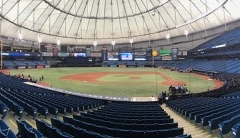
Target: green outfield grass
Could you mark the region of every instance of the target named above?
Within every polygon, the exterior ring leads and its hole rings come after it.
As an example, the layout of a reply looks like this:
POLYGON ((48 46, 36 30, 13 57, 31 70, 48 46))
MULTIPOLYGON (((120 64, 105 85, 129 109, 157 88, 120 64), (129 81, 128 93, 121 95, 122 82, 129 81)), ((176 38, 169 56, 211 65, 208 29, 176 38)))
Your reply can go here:
MULTIPOLYGON (((101 67, 97 68, 60 68, 38 69, 28 69, 10 70, 10 75, 19 74, 24 74, 25 76, 30 75, 36 79, 39 79, 43 74, 44 78, 44 81, 53 87, 71 91, 85 93, 89 94, 106 95, 110 96, 131 97, 150 96, 154 96, 160 92, 164 91, 168 91, 168 86, 162 85, 160 84, 167 80, 163 76, 159 75, 155 75, 154 73, 162 72, 173 80, 176 81, 184 81, 191 92, 195 93, 205 91, 210 88, 210 89, 214 87, 215 83, 212 81, 205 80, 204 78, 192 74, 186 73, 181 73, 173 71, 160 69, 150 68, 106 68, 101 67), (116 72, 115 74, 111 74, 98 78, 96 82, 81 81, 67 80, 60 79, 61 77, 75 74, 94 73, 98 72, 116 72), (129 74, 124 74, 126 72, 139 72, 137 71, 146 72, 153 72, 150 74, 146 74, 142 73, 136 74, 137 73, 129 74)), ((179 85, 177 84, 171 84, 174 85, 179 85)))

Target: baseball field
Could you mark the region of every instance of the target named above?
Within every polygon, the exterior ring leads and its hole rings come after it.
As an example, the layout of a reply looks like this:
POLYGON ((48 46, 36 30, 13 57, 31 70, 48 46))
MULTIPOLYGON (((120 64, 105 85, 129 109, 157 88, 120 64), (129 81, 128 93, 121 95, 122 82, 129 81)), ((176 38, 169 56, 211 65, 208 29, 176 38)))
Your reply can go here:
POLYGON ((163 91, 168 91, 169 85, 175 86, 186 85, 190 92, 195 93, 205 91, 219 87, 222 85, 222 82, 216 80, 212 80, 207 76, 200 75, 192 73, 181 73, 176 71, 172 71, 164 69, 152 68, 105 68, 101 67, 97 68, 85 68, 56 68, 34 69, 27 69, 9 70, 10 75, 18 75, 20 74, 26 76, 30 75, 35 79, 37 79, 39 84, 76 92, 108 96, 129 97, 144 97, 155 96, 159 93, 163 91), (41 76, 44 76, 44 80, 40 81, 41 76))

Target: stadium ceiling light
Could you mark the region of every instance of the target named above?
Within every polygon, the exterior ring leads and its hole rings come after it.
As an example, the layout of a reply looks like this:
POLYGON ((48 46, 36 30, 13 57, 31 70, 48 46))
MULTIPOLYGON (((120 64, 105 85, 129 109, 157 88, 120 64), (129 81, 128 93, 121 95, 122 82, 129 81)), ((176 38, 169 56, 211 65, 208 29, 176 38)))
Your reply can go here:
POLYGON ((114 46, 115 44, 115 40, 112 40, 111 44, 114 46))
POLYGON ((186 37, 189 33, 187 29, 185 30, 184 31, 184 35, 186 35, 186 37))
POLYGON ((132 38, 128 41, 132 44, 133 43, 133 39, 132 38))
POLYGON ((18 37, 21 41, 23 38, 22 34, 20 33, 19 32, 18 37))
POLYGON ((96 39, 93 43, 94 46, 97 46, 97 42, 96 39))
POLYGON ((57 40, 57 44, 58 46, 62 43, 61 42, 58 38, 57 40))
POLYGON ((38 43, 41 43, 42 41, 42 40, 38 35, 38 43))
POLYGON ((166 35, 166 39, 170 39, 170 34, 168 32, 166 35))

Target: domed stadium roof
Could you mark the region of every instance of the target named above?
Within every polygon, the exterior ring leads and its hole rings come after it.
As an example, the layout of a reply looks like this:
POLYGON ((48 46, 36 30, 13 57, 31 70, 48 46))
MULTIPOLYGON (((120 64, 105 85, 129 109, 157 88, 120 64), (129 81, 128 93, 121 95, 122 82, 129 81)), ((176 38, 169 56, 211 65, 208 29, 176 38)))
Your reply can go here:
POLYGON ((38 36, 43 42, 50 43, 56 43, 57 39, 61 40, 61 44, 79 44, 84 45, 88 44, 92 45, 96 39, 97 44, 111 44, 112 40, 114 40, 116 44, 121 43, 128 43, 130 38, 135 42, 160 39, 166 39, 166 34, 170 34, 170 37, 193 33, 207 29, 230 22, 238 20, 240 16, 240 1, 238 0, 2 0, 0 5, 3 7, 1 12, 3 17, 2 28, 2 35, 17 38, 19 34, 22 34, 23 39, 28 40, 38 41, 38 36))

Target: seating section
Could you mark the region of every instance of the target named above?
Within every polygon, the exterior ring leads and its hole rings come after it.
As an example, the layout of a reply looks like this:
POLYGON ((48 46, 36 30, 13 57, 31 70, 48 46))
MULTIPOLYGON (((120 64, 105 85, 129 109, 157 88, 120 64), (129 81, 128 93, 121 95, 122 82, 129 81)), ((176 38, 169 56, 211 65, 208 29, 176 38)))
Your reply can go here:
POLYGON ((203 49, 211 49, 215 46, 223 45, 226 44, 228 46, 236 44, 239 44, 240 42, 239 38, 240 36, 240 28, 236 28, 238 29, 235 29, 231 31, 226 32, 208 41, 193 49, 190 51, 195 51, 203 49))
POLYGON ((103 104, 104 102, 100 100, 97 100, 93 99, 74 96, 66 96, 65 94, 59 93, 44 89, 37 88, 23 83, 21 83, 25 80, 21 79, 18 79, 4 75, 5 74, 0 74, 1 77, 0 82, 0 90, 1 92, 0 97, 2 97, 4 101, 3 102, 7 104, 10 108, 10 110, 14 111, 21 119, 21 117, 23 110, 29 115, 30 115, 34 118, 36 117, 37 113, 41 114, 43 116, 48 117, 50 113, 50 115, 57 116, 59 112, 60 113, 63 114, 77 112, 97 107, 103 104))
MULTIPOLYGON (((2 94, 3 93, 0 93, 0 97, 4 103, 8 106, 9 110, 10 111, 14 112, 14 115, 17 115, 19 118, 20 120, 22 116, 24 111, 24 108, 16 103, 16 102, 2 94)), ((1 90, 2 92, 2 89, 1 90)))
POLYGON ((82 113, 79 115, 74 114, 72 118, 65 116, 63 118, 63 122, 55 119, 51 120, 55 122, 56 126, 61 126, 58 122, 70 124, 76 127, 89 132, 84 132, 86 133, 93 132, 92 135, 97 135, 115 137, 159 137, 163 138, 172 137, 183 135, 183 128, 178 128, 178 124, 173 121, 166 113, 156 102, 148 103, 144 102, 144 103, 118 102, 107 105, 103 108, 86 113, 82 113))
MULTIPOLYGON (((42 135, 48 138, 73 138, 74 136, 61 130, 54 126, 52 126, 44 121, 42 120, 38 120, 37 118, 36 123, 36 125, 39 132, 43 134, 42 135)), ((72 128, 68 126, 64 126, 65 129, 72 129, 72 128)), ((82 137, 81 135, 77 136, 80 137, 80 136, 82 137)), ((52 124, 54 124, 53 122, 52 124)))
MULTIPOLYGON (((16 136, 25 138, 32 137, 52 137, 50 136, 59 137, 133 137, 160 137, 165 138, 178 136, 181 137, 192 137, 189 135, 184 135, 183 128, 179 128, 177 123, 164 111, 160 107, 156 102, 147 103, 147 102, 140 103, 124 102, 117 102, 105 105, 104 101, 93 99, 69 95, 27 85, 22 82, 27 80, 0 74, 0 97, 3 101, 0 101, 2 118, 4 118, 7 107, 17 115, 16 120, 19 132, 16 136), (23 112, 25 112, 36 120, 38 130, 34 128, 25 121, 21 119, 23 112), (47 117, 51 116, 52 125, 37 119, 36 118, 38 114, 47 117), (59 113, 66 115, 73 114, 73 118, 63 117, 63 122, 55 118, 59 113), (105 106, 98 110, 88 110, 98 107, 104 105, 105 106), (81 112, 81 115, 76 115, 81 111, 88 111, 87 113, 81 112)), ((4 130, 4 135, 10 134, 9 132, 6 134, 4 130)))
POLYGON ((235 91, 237 92, 230 93, 222 96, 221 98, 228 99, 236 99, 240 98, 240 91, 235 91))
POLYGON ((240 132, 240 128, 239 130, 237 124, 240 123, 240 101, 236 98, 225 98, 229 96, 226 96, 226 95, 221 98, 198 97, 194 98, 180 99, 168 102, 168 106, 172 108, 186 117, 187 117, 191 120, 194 120, 196 124, 197 123, 201 123, 202 127, 209 126, 209 130, 211 134, 213 129, 214 130, 219 129, 219 133, 221 137, 222 136, 228 133, 233 129, 233 135, 239 134, 240 132))
POLYGON ((24 67, 25 69, 25 67, 30 68, 36 68, 38 66, 48 66, 49 64, 45 61, 39 61, 35 60, 37 61, 25 60, 4 60, 3 62, 4 66, 8 69, 14 69, 19 67, 20 68, 24 67))
MULTIPOLYGON (((182 60, 173 61, 155 61, 155 66, 159 67, 172 68, 172 69, 184 72, 189 71, 194 69, 195 70, 217 72, 231 73, 235 73, 240 74, 240 64, 239 60, 234 60, 230 59, 226 60, 192 60, 189 59, 189 60, 180 61, 182 60)), ((129 66, 140 65, 148 65, 148 66, 152 65, 152 61, 106 61, 101 64, 105 66, 118 65, 125 65, 129 66)))

